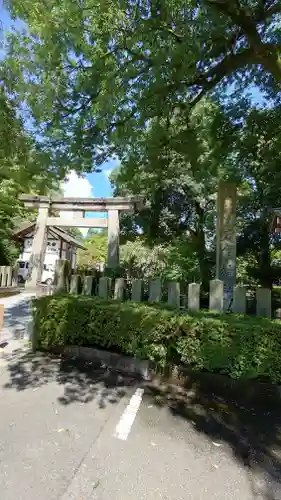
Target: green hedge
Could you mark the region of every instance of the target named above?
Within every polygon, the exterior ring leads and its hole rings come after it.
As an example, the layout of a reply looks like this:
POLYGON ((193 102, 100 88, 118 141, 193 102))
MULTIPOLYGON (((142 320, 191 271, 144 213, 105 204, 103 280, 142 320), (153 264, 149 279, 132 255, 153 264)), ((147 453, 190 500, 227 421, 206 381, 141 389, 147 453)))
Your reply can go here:
POLYGON ((40 347, 45 348, 66 345, 95 346, 119 352, 139 358, 151 360, 155 366, 163 368, 168 364, 181 364, 200 370, 226 374, 233 378, 254 378, 258 377, 280 383, 281 379, 281 322, 247 316, 231 315, 218 315, 204 311, 196 314, 182 314, 176 311, 155 305, 141 304, 126 302, 107 301, 91 297, 69 296, 50 296, 34 300, 33 314, 40 347))

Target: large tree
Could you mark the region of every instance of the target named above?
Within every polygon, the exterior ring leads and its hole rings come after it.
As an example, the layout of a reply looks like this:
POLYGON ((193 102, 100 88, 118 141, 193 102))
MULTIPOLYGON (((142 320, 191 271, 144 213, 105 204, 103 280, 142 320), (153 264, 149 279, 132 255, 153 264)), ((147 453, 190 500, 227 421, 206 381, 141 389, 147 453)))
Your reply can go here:
POLYGON ((6 4, 13 16, 21 18, 27 25, 28 31, 11 35, 8 40, 8 52, 5 77, 12 91, 28 105, 36 126, 57 165, 67 165, 79 170, 88 170, 114 152, 121 157, 128 146, 147 125, 148 121, 155 117, 171 118, 178 111, 188 117, 191 108, 206 94, 218 89, 229 88, 231 84, 242 93, 249 83, 254 84, 273 97, 280 91, 281 77, 281 63, 280 56, 281 42, 280 21, 281 5, 279 0, 84 0, 74 2, 70 0, 7 0, 6 4))
POLYGON ((231 159, 235 136, 240 131, 228 119, 217 105, 213 101, 202 100, 190 113, 188 126, 181 114, 169 122, 156 120, 139 136, 128 152, 121 165, 111 176, 116 195, 142 195, 145 200, 145 209, 133 215, 122 215, 122 234, 126 239, 136 237, 141 231, 149 244, 170 243, 178 236, 182 236, 189 248, 189 252, 195 254, 199 262, 202 285, 207 288, 212 266, 215 229, 215 204, 218 179, 239 180, 242 174, 231 159))
POLYGON ((191 252, 195 252, 200 265, 202 282, 206 287, 212 266, 215 231, 215 199, 218 179, 237 181, 239 198, 237 214, 238 218, 238 252, 243 258, 241 262, 249 264, 247 271, 249 275, 264 286, 270 287, 281 275, 281 268, 273 264, 272 251, 280 248, 280 237, 270 233, 273 207, 281 206, 281 159, 280 154, 281 132, 281 105, 266 109, 251 108, 248 102, 244 102, 242 107, 236 109, 236 123, 213 102, 203 101, 193 109, 190 115, 188 128, 183 126, 183 121, 181 115, 168 126, 162 126, 162 133, 158 122, 155 130, 152 125, 139 137, 120 167, 112 176, 116 194, 142 194, 146 200, 146 209, 142 212, 122 217, 122 235, 126 238, 136 238, 141 231, 150 244, 166 243, 181 235, 191 252))
POLYGON ((18 199, 19 194, 26 192, 40 193, 44 194, 56 184, 57 180, 57 176, 54 169, 51 165, 47 166, 45 154, 41 153, 32 139, 24 130, 21 120, 17 117, 16 108, 2 89, 0 92, 0 264, 4 265, 12 262, 15 257, 17 252, 12 237, 12 233, 14 225, 23 218, 28 216, 26 212, 21 205, 18 199))
POLYGON ((271 109, 252 109, 249 113, 239 134, 236 146, 237 153, 236 160, 240 167, 243 177, 245 187, 239 200, 238 209, 238 220, 240 228, 240 235, 238 241, 238 250, 241 255, 251 255, 251 265, 248 270, 249 274, 256 278, 263 286, 271 287, 273 282, 281 278, 281 269, 279 265, 274 265, 273 251, 281 247, 280 235, 271 234, 272 212, 274 208, 281 207, 281 151, 280 147, 281 141, 281 104, 271 109))

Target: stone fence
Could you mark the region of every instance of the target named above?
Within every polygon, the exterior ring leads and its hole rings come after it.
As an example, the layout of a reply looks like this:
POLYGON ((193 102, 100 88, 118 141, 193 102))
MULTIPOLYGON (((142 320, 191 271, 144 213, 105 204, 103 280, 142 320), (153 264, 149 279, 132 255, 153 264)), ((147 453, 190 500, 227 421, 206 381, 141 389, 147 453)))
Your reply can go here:
MULTIPOLYGON (((68 264, 64 261, 59 260, 56 265, 55 282, 53 289, 54 293, 63 293, 67 292, 73 294, 81 293, 88 296, 95 295, 104 298, 113 298, 117 300, 130 300, 138 302, 143 301, 143 296, 144 282, 139 279, 131 280, 129 292, 125 278, 117 278, 113 280, 107 277, 102 277, 97 281, 94 276, 86 276, 82 279, 79 275, 70 275, 68 264)), ((177 308, 183 308, 192 311, 196 311, 200 309, 200 284, 191 282, 188 286, 188 296, 181 295, 180 284, 174 281, 168 282, 163 295, 164 290, 160 279, 155 279, 150 281, 148 299, 149 302, 161 302, 166 300, 169 306, 177 308)), ((215 311, 220 313, 225 310, 224 295, 224 283, 220 280, 216 279, 210 281, 209 296, 209 310, 215 311)), ((256 316, 271 317, 271 290, 263 288, 257 288, 256 293, 256 316)), ((233 299, 229 310, 234 313, 245 314, 247 311, 247 289, 243 286, 235 286, 233 293, 233 299)))
POLYGON ((9 266, 0 266, 0 288, 6 288, 17 287, 17 272, 13 267, 9 266))

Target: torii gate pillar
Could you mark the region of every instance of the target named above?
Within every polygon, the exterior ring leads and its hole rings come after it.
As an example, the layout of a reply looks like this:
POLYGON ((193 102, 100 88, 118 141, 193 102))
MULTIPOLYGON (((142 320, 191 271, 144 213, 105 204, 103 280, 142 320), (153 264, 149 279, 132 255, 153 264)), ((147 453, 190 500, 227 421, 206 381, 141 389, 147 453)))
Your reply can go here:
POLYGON ((121 211, 132 212, 135 210, 141 210, 143 206, 142 200, 138 198, 123 198, 119 197, 113 198, 52 198, 45 196, 21 195, 20 199, 27 208, 38 209, 38 214, 32 248, 30 263, 30 275, 26 285, 33 289, 42 282, 41 281, 47 241, 47 228, 50 226, 67 227, 88 228, 108 228, 108 244, 107 267, 114 269, 119 266, 119 215, 121 211), (71 219, 62 216, 58 217, 53 217, 49 215, 49 210, 60 211, 68 211, 73 212, 77 215, 71 219), (108 219, 84 217, 85 212, 102 212, 104 211, 108 212, 108 219))
POLYGON ((119 266, 119 234, 120 230, 119 219, 119 211, 114 209, 113 211, 112 209, 108 211, 108 243, 107 266, 113 270, 119 266))

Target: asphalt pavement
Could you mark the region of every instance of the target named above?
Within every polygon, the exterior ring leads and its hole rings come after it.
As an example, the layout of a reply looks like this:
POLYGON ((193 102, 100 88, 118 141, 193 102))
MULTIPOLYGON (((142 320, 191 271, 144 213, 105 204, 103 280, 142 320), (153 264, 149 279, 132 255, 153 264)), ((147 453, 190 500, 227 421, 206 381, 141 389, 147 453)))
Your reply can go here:
POLYGON ((10 351, 18 345, 14 341, 24 340, 28 338, 28 328, 32 317, 31 314, 31 299, 36 295, 32 293, 22 292, 22 293, 8 297, 0 298, 0 304, 4 306, 4 327, 0 331, 0 345, 5 342, 10 342, 10 351))
MULTIPOLYGON (((150 386, 93 364, 30 352, 27 346, 19 342, 9 349, 9 338, 1 356, 0 385, 0 500, 125 500, 133 498, 140 500, 206 500, 212 498, 219 500, 281 500, 280 466, 281 462, 280 446, 281 442, 280 409, 238 407, 213 395, 201 395, 199 388, 183 389, 158 384, 150 386)), ((17 327, 16 312, 25 310, 28 319, 28 305, 20 301, 8 306, 6 320, 7 331, 17 327)))

